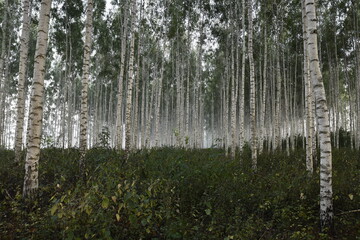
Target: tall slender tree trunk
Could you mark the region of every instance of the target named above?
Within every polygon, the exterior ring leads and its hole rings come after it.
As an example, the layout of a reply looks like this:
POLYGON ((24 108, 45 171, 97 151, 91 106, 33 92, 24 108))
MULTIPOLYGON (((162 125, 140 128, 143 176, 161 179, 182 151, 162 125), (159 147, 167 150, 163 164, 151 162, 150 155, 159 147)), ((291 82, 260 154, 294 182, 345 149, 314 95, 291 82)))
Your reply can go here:
POLYGON ((203 132, 202 126, 201 123, 201 106, 200 106, 202 98, 201 81, 202 83, 202 55, 203 33, 203 27, 201 23, 200 24, 200 32, 198 44, 197 49, 198 47, 198 55, 196 67, 196 81, 195 86, 194 97, 193 99, 195 103, 195 123, 193 127, 195 134, 194 138, 195 144, 195 148, 200 148, 202 140, 201 136, 203 132))
POLYGON ((154 87, 153 85, 152 87, 149 81, 148 85, 151 88, 150 91, 147 91, 147 95, 146 99, 147 99, 146 103, 147 107, 145 108, 147 112, 145 119, 146 119, 145 136, 145 147, 148 148, 150 147, 151 122, 152 122, 153 116, 152 111, 153 113, 153 104, 155 92, 154 87))
POLYGON ((255 94, 256 90, 255 85, 255 69, 253 55, 253 28, 252 15, 253 11, 252 0, 248 0, 248 18, 249 23, 248 40, 248 52, 249 56, 250 74, 250 115, 251 135, 251 139, 252 161, 252 167, 256 172, 257 166, 257 144, 256 121, 256 106, 255 102, 256 98, 255 94))
POLYGON ((308 38, 307 47, 310 64, 310 76, 311 78, 316 101, 316 109, 318 130, 319 134, 320 150, 320 224, 323 231, 327 229, 332 229, 333 225, 333 213, 332 190, 332 150, 330 138, 330 132, 329 115, 322 76, 319 63, 318 51, 317 28, 317 22, 315 2, 314 0, 305 0, 307 31, 308 38))
POLYGON ((37 34, 37 41, 35 54, 35 58, 33 78, 34 80, 32 88, 30 114, 29 118, 30 120, 28 142, 25 165, 25 173, 23 189, 23 197, 33 197, 38 187, 38 172, 40 152, 41 136, 42 125, 43 107, 44 78, 45 76, 45 66, 49 24, 50 16, 51 0, 42 0, 41 4, 39 22, 37 34))
POLYGON ((228 60, 228 55, 226 51, 225 64, 226 64, 224 78, 224 85, 223 83, 224 89, 223 104, 224 116, 223 120, 224 126, 224 140, 225 152, 225 156, 228 156, 229 144, 229 97, 229 78, 230 80, 229 74, 230 76, 229 72, 230 64, 228 60))
MULTIPOLYGON (((134 104, 133 125, 132 123, 133 133, 133 144, 134 148, 138 148, 138 133, 139 133, 138 129, 139 123, 138 125, 139 105, 139 94, 140 90, 139 87, 140 77, 140 73, 141 51, 142 43, 140 33, 139 36, 138 42, 137 59, 137 65, 136 63, 137 68, 135 80, 135 89, 134 104)), ((141 16, 140 19, 142 19, 141 16)))
POLYGON ((278 48, 276 56, 276 92, 275 111, 275 149, 277 150, 281 149, 281 139, 282 141, 281 134, 281 125, 280 127, 281 116, 282 116, 280 112, 281 108, 280 109, 281 101, 281 81, 280 60, 280 49, 278 48))
POLYGON ((10 114, 11 116, 10 108, 7 112, 6 109, 7 105, 6 102, 6 98, 8 94, 6 90, 9 88, 9 74, 10 60, 9 62, 11 52, 12 38, 12 33, 11 33, 8 39, 6 55, 6 57, 4 58, 8 59, 5 64, 4 73, 2 84, 2 92, 0 100, 0 120, 1 118, 0 127, 0 146, 4 146, 6 149, 7 145, 6 143, 9 138, 9 134, 6 134, 6 130, 5 126, 7 126, 7 123, 11 117, 10 114))
POLYGON ((146 57, 144 57, 142 65, 142 88, 141 107, 141 121, 140 125, 141 129, 141 135, 140 148, 143 148, 145 144, 145 132, 146 134, 145 127, 146 123, 145 120, 146 114, 146 109, 145 109, 147 97, 148 94, 145 93, 149 92, 146 90, 146 84, 145 71, 146 57))
POLYGON ((117 97, 116 118, 116 146, 117 150, 122 149, 123 144, 122 146, 123 140, 122 141, 123 132, 123 123, 122 119, 123 119, 122 115, 123 109, 122 110, 123 96, 123 88, 125 75, 124 70, 125 72, 125 66, 126 44, 127 39, 128 23, 128 16, 127 1, 125 4, 123 24, 123 29, 122 31, 123 33, 121 41, 120 70, 118 88, 117 97))
POLYGON ((82 83, 81 98, 81 102, 80 125, 80 155, 81 153, 79 165, 80 169, 80 173, 85 176, 84 174, 85 166, 85 155, 87 148, 88 140, 87 136, 88 126, 88 84, 90 76, 90 59, 92 39, 92 28, 93 4, 93 0, 88 0, 87 3, 85 30, 85 40, 84 49, 83 68, 82 83))
POLYGON ((23 0, 22 7, 23 14, 22 15, 22 30, 20 39, 21 43, 20 48, 19 76, 18 85, 17 110, 17 116, 15 138, 15 163, 20 161, 22 146, 23 138, 25 107, 25 89, 24 87, 27 74, 26 72, 27 68, 28 51, 29 47, 29 27, 31 10, 30 1, 28 0, 23 0))
POLYGON ((285 122, 284 133, 286 150, 288 157, 290 154, 289 129, 289 107, 288 88, 288 78, 286 73, 285 58, 285 54, 283 51, 283 70, 284 88, 284 92, 283 90, 284 96, 284 102, 285 122))
POLYGON ((245 136, 244 121, 245 123, 245 112, 244 108, 245 104, 245 75, 246 55, 246 34, 245 36, 246 28, 246 22, 245 24, 246 16, 246 12, 245 7, 246 9, 246 4, 245 0, 242 0, 242 39, 242 59, 241 78, 241 82, 240 91, 239 96, 240 94, 239 105, 239 122, 240 142, 239 147, 241 152, 242 151, 244 146, 245 136))
POLYGON ((6 55, 6 46, 7 38, 8 13, 9 9, 8 4, 8 0, 4 0, 4 7, 3 5, 4 10, 3 15, 4 13, 2 25, 1 27, 2 31, 1 56, 0 54, 0 146, 3 146, 3 128, 4 116, 3 111, 4 107, 3 96, 5 96, 5 81, 6 81, 5 77, 4 66, 6 55))
MULTIPOLYGON (((357 93, 354 100, 356 101, 356 104, 353 104, 354 107, 356 111, 355 117, 356 115, 356 124, 354 121, 354 129, 356 125, 355 138, 355 147, 358 151, 360 148, 360 43, 356 43, 356 47, 355 45, 356 51, 356 60, 357 64, 356 71, 356 79, 354 88, 356 89, 356 93, 357 93)), ((359 42, 359 37, 357 37, 357 38, 359 42)))
MULTIPOLYGON (((176 52, 175 69, 176 89, 176 134, 177 142, 176 146, 178 147, 182 147, 183 145, 182 138, 181 119, 180 112, 181 114, 181 90, 182 86, 181 85, 180 66, 180 41, 178 36, 178 32, 177 31, 176 42, 176 52)), ((174 45, 175 47, 175 42, 174 45)))
POLYGON ((2 85, 4 70, 4 66, 6 50, 7 32, 8 13, 8 0, 5 0, 3 3, 3 19, 1 28, 2 32, 2 36, 0 60, 0 88, 2 85))
POLYGON ((231 136, 232 140, 231 149, 231 157, 235 159, 236 149, 236 137, 237 139, 236 132, 236 116, 237 102, 236 93, 237 83, 235 79, 235 71, 236 65, 235 67, 234 53, 234 49, 237 48, 236 43, 236 41, 232 39, 231 43, 231 84, 232 88, 231 95, 231 136))
POLYGON ((263 76, 263 82, 262 95, 261 102, 262 100, 261 106, 260 123, 259 134, 260 138, 259 149, 259 153, 260 155, 263 151, 264 140, 265 130, 265 123, 266 103, 267 83, 267 53, 268 48, 267 39, 267 27, 265 23, 264 34, 264 57, 263 76))
MULTIPOLYGON (((190 121, 190 68, 191 70, 190 63, 190 53, 189 51, 187 58, 187 67, 186 86, 186 118, 185 123, 186 141, 186 147, 188 148, 190 147, 190 143, 189 139, 190 135, 190 125, 189 127, 190 121)), ((188 38, 188 43, 190 43, 190 41, 188 38)))
POLYGON ((131 119, 132 97, 132 92, 134 76, 133 72, 134 68, 134 59, 135 37, 135 30, 136 22, 137 8, 136 10, 137 5, 136 0, 133 0, 132 4, 131 37, 130 49, 129 66, 129 73, 128 82, 126 107, 125 118, 126 122, 125 127, 125 151, 128 152, 130 151, 131 143, 131 127, 130 129, 131 123, 131 119))
POLYGON ((180 77, 181 81, 180 83, 181 87, 180 94, 180 120, 181 118, 180 127, 182 135, 182 140, 181 140, 183 148, 184 147, 186 147, 187 138, 185 134, 185 104, 184 100, 185 84, 185 58, 182 56, 185 54, 181 53, 180 55, 181 57, 180 64, 180 77))
POLYGON ((75 90, 76 85, 72 77, 72 52, 71 35, 71 31, 70 26, 67 26, 66 39, 66 66, 65 72, 66 70, 65 76, 66 74, 67 88, 67 132, 68 148, 70 148, 74 145, 72 143, 73 137, 73 125, 74 105, 73 96, 76 91, 75 90))
POLYGON ((163 78, 164 68, 164 59, 162 59, 160 70, 160 75, 158 85, 157 99, 156 101, 157 103, 155 113, 155 146, 159 147, 159 136, 160 118, 161 101, 162 91, 163 78))
POLYGON ((304 74, 305 88, 305 105, 306 127, 306 168, 309 173, 313 173, 313 142, 314 126, 313 128, 314 123, 313 114, 312 103, 313 93, 311 85, 309 63, 309 58, 307 49, 308 41, 307 27, 306 12, 304 1, 302 1, 303 8, 302 10, 303 22, 304 54, 304 65, 303 67, 304 71, 303 76, 304 74))

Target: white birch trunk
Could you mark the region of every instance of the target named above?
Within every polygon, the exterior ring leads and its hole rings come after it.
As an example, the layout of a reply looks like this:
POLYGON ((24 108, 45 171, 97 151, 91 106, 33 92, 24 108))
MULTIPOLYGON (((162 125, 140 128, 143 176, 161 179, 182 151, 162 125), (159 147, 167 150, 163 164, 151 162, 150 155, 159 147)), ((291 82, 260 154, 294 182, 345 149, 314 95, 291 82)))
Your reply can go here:
POLYGON ((304 67, 303 65, 304 70, 305 94, 305 104, 306 126, 306 168, 309 173, 313 173, 313 120, 312 113, 313 115, 312 106, 312 91, 310 78, 309 67, 309 60, 307 48, 308 35, 307 34, 307 28, 306 13, 304 1, 302 1, 302 12, 303 22, 304 54, 304 67))
POLYGON ((309 56, 310 66, 310 76, 311 78, 316 101, 316 109, 318 130, 319 134, 320 150, 320 222, 321 228, 324 232, 328 228, 331 230, 333 226, 333 214, 332 191, 332 150, 330 138, 329 112, 328 110, 321 70, 320 69, 318 53, 317 26, 316 9, 314 0, 305 0, 306 16, 308 40, 307 43, 307 48, 309 56))
POLYGON ((158 147, 159 145, 159 134, 160 120, 160 116, 161 102, 162 90, 164 67, 164 63, 165 59, 162 59, 162 61, 160 71, 160 76, 158 84, 157 101, 156 99, 157 104, 155 114, 155 146, 158 147))
POLYGON ((244 108, 245 102, 245 74, 246 54, 246 42, 245 38, 246 26, 245 20, 246 22, 246 9, 245 11, 246 5, 245 0, 242 0, 242 30, 243 34, 242 47, 242 62, 241 79, 240 94, 239 105, 240 103, 239 112, 239 122, 240 142, 239 147, 241 152, 242 151, 244 146, 245 136, 244 122, 245 118, 245 112, 244 108))
POLYGON ((132 97, 132 92, 134 77, 134 59, 135 37, 136 16, 137 8, 136 10, 137 5, 136 0, 133 0, 132 5, 132 9, 131 30, 131 36, 129 64, 129 71, 128 82, 126 107, 125 118, 126 123, 125 124, 125 151, 128 152, 130 151, 131 143, 131 119, 132 97))
POLYGON ((38 187, 38 172, 40 152, 41 136, 42 125, 43 107, 44 80, 45 74, 45 66, 49 24, 50 16, 51 0, 42 0, 41 4, 39 22, 37 33, 37 41, 35 55, 34 73, 33 74, 34 82, 33 82, 31 98, 30 119, 28 142, 25 164, 25 172, 23 190, 23 197, 33 197, 38 187))
POLYGON ((85 31, 84 56, 83 61, 82 90, 81 91, 81 102, 80 125, 80 154, 81 154, 79 166, 80 166, 80 173, 84 174, 83 173, 85 166, 85 155, 87 148, 88 141, 87 137, 88 125, 88 84, 90 76, 90 58, 92 38, 92 26, 93 4, 93 0, 88 0, 87 3, 85 31))
POLYGON ((123 125, 122 116, 123 108, 122 110, 123 96, 123 89, 125 74, 124 72, 125 68, 126 43, 127 38, 128 24, 128 11, 126 3, 125 4, 123 24, 123 33, 121 41, 120 70, 118 88, 117 97, 116 118, 116 149, 122 149, 122 144, 123 128, 122 130, 123 125))
POLYGON ((281 138, 280 123, 281 113, 280 115, 281 93, 281 81, 280 62, 280 52, 279 54, 280 49, 276 50, 278 51, 276 58, 276 92, 275 111, 275 127, 274 125, 275 131, 275 144, 274 142, 275 148, 276 150, 281 149, 281 138))
POLYGON ((15 135, 15 163, 20 161, 23 139, 24 124, 25 106, 25 91, 24 87, 26 76, 28 54, 29 44, 29 31, 30 15, 31 9, 29 0, 24 0, 22 4, 22 30, 20 40, 20 56, 19 69, 18 90, 17 103, 16 107, 17 111, 16 130, 15 135))
POLYGON ((149 81, 150 89, 151 87, 151 92, 146 92, 148 93, 147 100, 147 106, 146 108, 147 112, 146 117, 145 138, 145 147, 148 148, 150 147, 150 142, 151 124, 153 116, 152 113, 154 111, 152 111, 155 92, 154 89, 154 85, 153 87, 149 81), (150 101, 149 100, 150 97, 150 101), (150 93, 150 96, 149 95, 150 93))
POLYGON ((8 19, 8 0, 5 0, 4 3, 4 13, 3 11, 4 16, 1 28, 2 28, 2 42, 1 46, 0 65, 0 146, 3 146, 3 125, 5 118, 4 120, 3 107, 4 105, 3 98, 5 95, 5 80, 6 82, 4 71, 4 67, 6 52, 7 31, 8 19))
POLYGON ((235 69, 234 52, 234 48, 236 48, 235 40, 232 40, 231 49, 231 85, 232 89, 231 94, 231 136, 232 140, 231 149, 231 157, 235 159, 236 149, 236 137, 237 139, 236 132, 236 115, 237 103, 236 92, 237 84, 235 80, 235 69))
MULTIPOLYGON (((6 105, 7 107, 6 100, 7 94, 6 90, 9 89, 9 80, 10 82, 9 75, 10 60, 6 61, 5 66, 3 80, 0 103, 0 146, 4 146, 5 148, 7 147, 7 143, 6 143, 9 138, 9 134, 6 133, 6 129, 5 126, 9 126, 7 124, 11 116, 8 115, 12 113, 10 111, 6 111, 6 105)), ((12 40, 12 32, 8 38, 7 50, 5 59, 10 59, 12 40)))
POLYGON ((143 60, 142 69, 142 89, 141 108, 141 121, 140 125, 141 129, 141 135, 140 148, 143 148, 145 144, 145 121, 146 113, 145 115, 146 110, 146 108, 145 110, 147 95, 149 94, 144 94, 148 92, 146 89, 146 83, 145 72, 146 56, 143 60))
POLYGON ((248 9, 248 20, 249 22, 248 45, 249 62, 250 68, 250 115, 251 135, 251 139, 252 161, 252 167, 255 172, 257 168, 257 144, 256 121, 256 109, 255 102, 256 98, 255 93, 256 89, 255 88, 255 70, 253 56, 253 28, 252 15, 253 11, 252 0, 249 0, 248 9))
POLYGON ((139 96, 140 88, 139 90, 140 74, 140 68, 141 48, 142 44, 141 40, 141 36, 139 36, 138 45, 137 58, 138 56, 137 63, 137 68, 135 82, 135 88, 134 107, 134 111, 133 130, 133 144, 134 148, 138 148, 138 133, 139 133, 138 129, 139 123, 138 125, 139 106, 139 96))
POLYGON ((259 134, 260 138, 259 149, 259 153, 260 155, 263 151, 265 127, 265 120, 266 106, 266 102, 267 82, 267 47, 268 49, 267 42, 267 26, 265 26, 264 33, 264 57, 263 76, 263 85, 261 109, 260 120, 260 126, 259 130, 260 130, 259 134))

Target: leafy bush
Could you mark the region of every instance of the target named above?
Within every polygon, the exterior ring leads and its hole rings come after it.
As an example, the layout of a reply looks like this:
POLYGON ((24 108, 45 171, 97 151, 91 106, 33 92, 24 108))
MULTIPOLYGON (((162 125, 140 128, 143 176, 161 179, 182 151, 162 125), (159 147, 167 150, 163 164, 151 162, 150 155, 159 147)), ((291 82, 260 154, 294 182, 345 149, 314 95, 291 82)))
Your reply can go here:
MULTIPOLYGON (((217 149, 189 150, 170 148, 143 150, 131 153, 126 162, 123 153, 107 148, 97 148, 89 150, 86 156, 87 181, 78 177, 78 165, 79 153, 77 149, 64 150, 51 148, 42 150, 40 161, 40 187, 37 200, 30 202, 22 200, 21 193, 23 174, 23 164, 13 164, 14 155, 12 151, 1 150, 0 189, 0 232, 3 239, 48 239, 49 235, 56 239, 257 239, 329 239, 326 235, 319 234, 318 221, 319 182, 318 171, 310 178, 305 170, 305 153, 301 150, 292 153, 290 157, 281 152, 273 154, 265 153, 259 156, 257 173, 252 173, 250 149, 245 147, 240 157, 234 160, 224 157, 224 151, 217 149)), ((360 207, 360 176, 359 152, 349 149, 334 150, 334 195, 336 239, 355 239, 360 233, 360 221, 357 212, 347 212, 360 207)))

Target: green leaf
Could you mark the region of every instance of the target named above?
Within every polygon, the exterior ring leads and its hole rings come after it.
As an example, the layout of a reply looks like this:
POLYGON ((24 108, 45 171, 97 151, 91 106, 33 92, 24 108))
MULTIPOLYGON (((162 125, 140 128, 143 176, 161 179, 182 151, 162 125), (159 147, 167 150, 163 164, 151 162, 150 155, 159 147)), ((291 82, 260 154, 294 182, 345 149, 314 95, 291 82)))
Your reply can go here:
POLYGON ((129 216, 129 220, 132 225, 136 224, 137 223, 137 219, 135 215, 133 215, 133 214, 129 216))
POLYGON ((85 211, 89 216, 91 214, 92 210, 93 209, 89 206, 87 206, 85 207, 85 211))
POLYGON ((102 208, 107 209, 109 205, 109 199, 108 198, 104 198, 101 205, 102 205, 102 208))
POLYGON ((349 195, 350 200, 353 200, 354 196, 353 194, 349 194, 348 197, 349 195))
POLYGON ((54 215, 56 211, 58 208, 58 204, 56 204, 52 206, 50 210, 52 216, 53 215, 54 215))
POLYGON ((208 216, 209 215, 211 214, 211 209, 206 209, 205 212, 208 216))

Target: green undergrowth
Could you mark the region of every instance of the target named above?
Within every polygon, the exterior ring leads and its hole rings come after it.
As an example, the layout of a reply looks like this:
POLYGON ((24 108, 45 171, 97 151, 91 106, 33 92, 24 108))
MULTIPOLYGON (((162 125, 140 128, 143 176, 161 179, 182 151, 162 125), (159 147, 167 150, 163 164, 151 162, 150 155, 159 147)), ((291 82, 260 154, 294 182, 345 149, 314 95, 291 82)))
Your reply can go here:
MULTIPOLYGON (((305 153, 301 150, 294 152, 288 157, 285 153, 261 154, 258 159, 258 168, 255 174, 251 169, 250 149, 244 149, 242 156, 232 160, 224 156, 224 151, 217 149, 189 150, 170 148, 144 150, 132 153, 126 162, 123 154, 110 149, 97 148, 89 150, 86 157, 86 181, 79 177, 78 167, 79 153, 77 149, 42 149, 40 161, 40 187, 36 197, 32 201, 23 200, 21 196, 25 163, 15 164, 13 151, 0 150, 0 239, 50 239, 96 239, 266 239, 331 239, 327 236, 319 233, 319 190, 318 165, 313 176, 309 176, 305 170, 305 153)), ((359 153, 349 149, 334 150, 333 159, 333 173, 335 220, 335 239, 356 239, 360 234, 360 212, 347 212, 360 208, 360 168, 359 153)))

